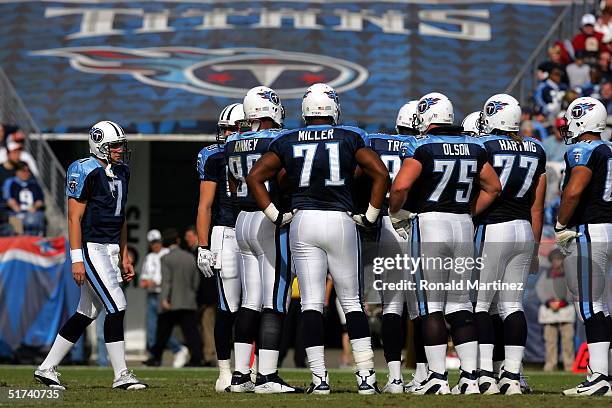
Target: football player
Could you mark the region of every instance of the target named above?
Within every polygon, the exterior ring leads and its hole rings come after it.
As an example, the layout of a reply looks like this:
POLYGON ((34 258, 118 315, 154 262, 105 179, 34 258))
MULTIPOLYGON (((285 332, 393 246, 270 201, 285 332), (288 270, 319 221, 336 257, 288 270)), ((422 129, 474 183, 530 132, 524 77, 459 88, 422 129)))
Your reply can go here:
POLYGON ((566 143, 571 145, 565 155, 565 171, 561 199, 555 231, 557 243, 567 255, 564 264, 567 285, 573 296, 577 313, 584 323, 590 359, 587 379, 576 387, 563 391, 563 395, 603 395, 612 396, 612 392, 606 376, 609 372, 608 357, 612 335, 612 324, 606 310, 605 279, 612 265, 612 143, 601 140, 601 132, 606 129, 607 113, 603 104, 592 97, 581 97, 572 102, 565 113, 566 125, 560 129, 566 143))
MULTIPOLYGON (((407 293, 413 295, 413 291, 390 290, 379 290, 383 307, 382 330, 382 340, 385 358, 389 369, 388 382, 382 389, 382 393, 403 393, 405 388, 401 372, 402 334, 404 331, 403 311, 407 293)), ((386 167, 392 181, 402 165, 399 155, 400 147, 409 135, 415 135, 419 132, 411 127, 418 101, 410 101, 401 107, 397 117, 396 124, 397 135, 392 135, 379 133, 367 135, 366 145, 377 153, 386 167)), ((368 240, 369 234, 361 235, 365 245, 363 253, 364 265, 371 265, 374 257, 393 257, 397 254, 408 253, 408 240, 399 236, 391 224, 388 214, 388 203, 386 199, 384 205, 381 210, 382 218, 381 226, 376 236, 377 245, 368 240)), ((398 283, 405 279, 404 270, 386 270, 380 275, 382 282, 398 283)), ((360 181, 357 185, 367 190, 367 197, 363 193, 363 202, 367 208, 371 184, 360 181)), ((416 299, 407 299, 412 318, 417 317, 416 308, 416 299)), ((368 267, 365 272, 372 273, 372 268, 368 267)))
POLYGON ((324 356, 323 311, 327 271, 331 276, 345 316, 354 359, 359 394, 375 394, 379 392, 376 381, 369 327, 361 296, 362 282, 359 263, 359 242, 356 224, 370 227, 377 221, 388 186, 388 172, 377 154, 365 146, 363 129, 337 125, 340 112, 338 98, 334 89, 324 84, 314 84, 306 90, 302 103, 302 112, 306 127, 284 132, 270 144, 270 149, 251 170, 247 182, 259 206, 271 221, 281 224, 291 220, 290 241, 293 259, 301 290, 304 343, 313 380, 306 392, 317 394, 328 394, 330 389, 324 356), (351 217, 346 213, 353 211, 352 189, 356 164, 360 166, 366 175, 373 180, 370 204, 366 213, 351 217), (287 184, 290 192, 292 212, 284 213, 272 202, 264 183, 277 175, 284 168, 286 172, 287 184))
POLYGON ((238 123, 244 119, 243 104, 235 103, 224 108, 221 112, 217 126, 217 144, 203 148, 198 154, 197 167, 200 179, 200 192, 197 221, 198 243, 198 266, 205 277, 216 276, 218 295, 218 308, 215 319, 214 337, 219 369, 219 376, 215 384, 215 391, 224 392, 231 384, 232 372, 230 366, 232 329, 236 313, 240 305, 241 287, 238 270, 238 247, 235 235, 235 226, 237 214, 235 199, 231 197, 227 183, 227 169, 224 151, 224 144, 227 137, 239 130, 238 123), (216 275, 212 270, 217 270, 216 275))
POLYGON ((113 389, 137 390, 147 388, 125 365, 124 320, 126 301, 121 284, 133 281, 136 274, 128 253, 125 211, 130 173, 128 168, 129 154, 125 133, 119 125, 110 121, 100 121, 92 127, 89 134, 90 156, 72 163, 67 170, 68 226, 73 277, 81 291, 79 304, 76 311, 61 328, 48 355, 35 372, 34 377, 43 384, 56 389, 65 389, 58 379, 57 366, 101 310, 105 308, 104 335, 106 346, 114 373, 113 389))
POLYGON ((420 314, 423 318, 423 335, 430 377, 412 392, 418 394, 446 394, 450 392, 445 364, 447 341, 446 321, 451 325, 451 333, 456 350, 461 362, 461 373, 458 385, 453 388, 453 393, 479 393, 477 378, 477 334, 468 292, 455 285, 465 280, 460 271, 447 269, 438 261, 446 258, 466 260, 473 256, 471 206, 479 213, 491 204, 501 190, 500 182, 492 167, 487 162, 484 147, 477 139, 461 134, 463 128, 453 126, 453 106, 445 95, 438 93, 429 93, 419 100, 415 124, 423 135, 404 143, 400 156, 405 160, 392 185, 389 206, 390 219, 400 235, 407 237, 408 224, 413 223, 412 240, 415 245, 413 252, 422 256, 423 263, 414 270, 420 314), (439 285, 452 285, 448 291, 440 290, 439 285), (408 209, 402 208, 408 199, 411 203, 408 209), (432 287, 423 286, 426 282, 437 286, 432 287))
MULTIPOLYGON (((229 171, 230 189, 235 192, 240 211, 236 221, 236 236, 241 260, 242 303, 237 316, 235 326, 235 370, 230 388, 232 392, 281 393, 300 393, 302 389, 288 385, 279 377, 277 369, 283 318, 287 310, 288 295, 292 279, 292 273, 287 230, 271 222, 257 206, 252 193, 245 180, 253 165, 268 149, 269 143, 278 135, 284 121, 284 110, 278 95, 270 88, 259 86, 248 91, 243 102, 245 117, 251 124, 252 131, 232 135, 226 140, 225 155, 229 171), (255 384, 251 381, 249 366, 252 344, 256 339, 258 348, 258 371, 255 384)), ((277 196, 279 186, 275 179, 268 184, 273 195, 277 196)))
MULTIPOLYGON (((487 152, 489 164, 493 166, 501 181, 502 192, 493 204, 474 218, 476 255, 484 260, 477 283, 481 286, 497 282, 525 285, 535 253, 535 243, 540 241, 542 231, 544 202, 546 190, 546 155, 540 142, 532 138, 524 138, 518 135, 521 118, 521 107, 516 99, 506 94, 497 94, 487 100, 482 111, 482 124, 476 123, 475 129, 482 128, 486 136, 480 138, 487 152)), ((474 319, 478 330, 479 348, 479 386, 482 394, 496 394, 501 392, 506 395, 521 394, 520 371, 527 335, 527 325, 522 304, 523 290, 478 290, 474 319), (491 306, 496 298, 497 313, 503 321, 504 367, 498 379, 493 364, 493 354, 495 337, 491 306)))

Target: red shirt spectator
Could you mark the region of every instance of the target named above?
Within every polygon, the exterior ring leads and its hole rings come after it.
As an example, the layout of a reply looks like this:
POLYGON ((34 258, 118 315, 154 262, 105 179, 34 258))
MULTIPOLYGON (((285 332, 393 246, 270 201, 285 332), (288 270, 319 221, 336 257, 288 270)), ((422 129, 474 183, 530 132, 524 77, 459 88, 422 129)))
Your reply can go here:
POLYGON ((589 63, 594 63, 599 53, 603 46, 603 34, 595 31, 596 17, 591 14, 586 14, 582 16, 580 32, 573 38, 572 43, 575 52, 581 50, 585 52, 589 63))

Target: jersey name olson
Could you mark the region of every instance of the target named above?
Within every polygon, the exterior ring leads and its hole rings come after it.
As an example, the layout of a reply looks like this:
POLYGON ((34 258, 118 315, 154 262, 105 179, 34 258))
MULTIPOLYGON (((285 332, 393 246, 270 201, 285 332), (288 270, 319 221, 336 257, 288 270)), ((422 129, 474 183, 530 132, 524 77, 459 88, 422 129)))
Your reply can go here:
POLYGON ((468 144, 452 144, 444 143, 443 146, 443 150, 445 155, 452 155, 467 156, 471 155, 468 144))

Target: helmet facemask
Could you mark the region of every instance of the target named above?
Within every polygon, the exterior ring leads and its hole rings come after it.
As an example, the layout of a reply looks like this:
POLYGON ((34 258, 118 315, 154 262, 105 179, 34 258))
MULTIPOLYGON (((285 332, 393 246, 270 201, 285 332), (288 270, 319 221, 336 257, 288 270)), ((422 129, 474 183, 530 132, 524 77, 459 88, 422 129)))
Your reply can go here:
POLYGON ((104 156, 107 163, 112 164, 129 164, 131 156, 131 150, 128 149, 128 144, 127 140, 105 143, 101 145, 99 150, 104 156), (114 154, 119 154, 121 157, 117 160, 113 160, 112 155, 114 154), (119 148, 122 150, 119 152, 112 152, 111 150, 119 148))

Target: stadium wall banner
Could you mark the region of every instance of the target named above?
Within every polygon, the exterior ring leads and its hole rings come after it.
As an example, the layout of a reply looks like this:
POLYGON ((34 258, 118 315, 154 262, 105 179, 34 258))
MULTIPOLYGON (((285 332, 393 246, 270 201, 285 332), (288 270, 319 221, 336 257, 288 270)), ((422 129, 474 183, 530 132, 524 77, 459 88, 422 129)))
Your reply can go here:
POLYGON ((362 126, 371 131, 391 129, 399 106, 430 91, 443 91, 454 101, 457 118, 479 107, 489 95, 503 91, 560 13, 567 1, 533 0, 406 0, 370 1, 323 0, 221 1, 204 0, 180 1, 14 1, 0 1, 0 14, 11 17, 0 26, 0 63, 43 132, 62 133, 83 132, 100 119, 111 119, 123 125, 129 133, 213 133, 220 107, 239 100, 250 87, 261 84, 274 88, 280 95, 287 110, 287 127, 300 125, 300 103, 304 88, 315 82, 327 82, 341 93, 342 121, 362 126))
POLYGON ((80 291, 72 279, 70 260, 66 256, 67 240, 63 237, 45 239, 40 237, 9 237, 0 239, 0 351, 2 355, 9 354, 23 344, 34 346, 51 346, 60 327, 74 311, 78 303, 80 291))

